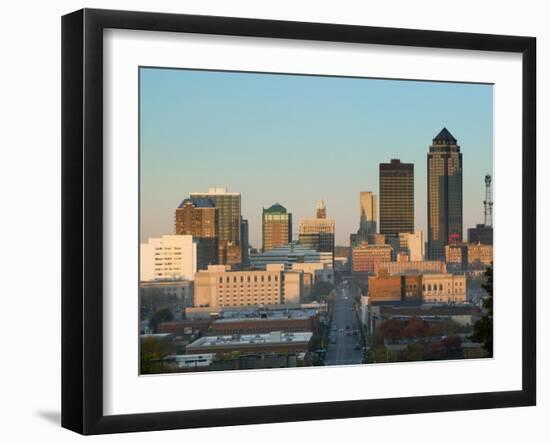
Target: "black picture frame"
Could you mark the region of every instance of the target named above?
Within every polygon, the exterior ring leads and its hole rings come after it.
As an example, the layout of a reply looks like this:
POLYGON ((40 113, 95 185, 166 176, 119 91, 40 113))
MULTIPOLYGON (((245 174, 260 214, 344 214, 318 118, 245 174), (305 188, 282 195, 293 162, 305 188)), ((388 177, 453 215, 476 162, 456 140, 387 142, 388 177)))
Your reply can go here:
POLYGON ((62 426, 82 434, 96 434, 311 420, 525 406, 536 405, 536 38, 526 37, 371 27, 223 17, 85 9, 63 16, 62 21, 62 426), (522 54, 523 77, 522 118, 523 197, 522 218, 522 390, 493 392, 299 404, 291 404, 107 416, 103 412, 102 274, 103 260, 103 146, 103 31, 109 28, 308 40, 508 52, 522 54))

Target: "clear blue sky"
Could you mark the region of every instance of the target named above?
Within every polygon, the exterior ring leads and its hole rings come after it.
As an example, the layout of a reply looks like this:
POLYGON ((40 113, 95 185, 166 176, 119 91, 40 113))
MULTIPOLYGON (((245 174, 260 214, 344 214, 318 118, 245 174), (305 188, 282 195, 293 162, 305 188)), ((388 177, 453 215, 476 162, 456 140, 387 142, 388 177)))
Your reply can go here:
POLYGON ((426 155, 432 140, 444 126, 457 138, 463 157, 464 229, 483 222, 484 175, 493 171, 493 87, 488 85, 372 79, 219 72, 148 68, 141 68, 140 86, 141 170, 141 239, 173 232, 174 209, 191 192, 206 191, 208 187, 221 186, 242 194, 242 214, 249 220, 251 245, 261 247, 261 209, 278 201, 294 214, 293 232, 297 232, 300 218, 314 215, 316 202, 323 198, 330 216, 336 220, 336 244, 348 246, 350 233, 358 229, 359 191, 373 191, 378 195, 378 164, 396 158, 415 164, 415 225, 426 233, 426 155))

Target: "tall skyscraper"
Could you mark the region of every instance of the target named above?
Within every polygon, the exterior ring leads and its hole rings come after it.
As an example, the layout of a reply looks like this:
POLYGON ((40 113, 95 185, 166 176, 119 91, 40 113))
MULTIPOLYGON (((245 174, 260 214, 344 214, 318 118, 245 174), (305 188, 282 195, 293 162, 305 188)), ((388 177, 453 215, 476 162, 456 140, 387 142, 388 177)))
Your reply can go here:
POLYGON ((207 192, 198 192, 190 193, 191 199, 210 199, 218 210, 218 230, 219 260, 220 264, 240 265, 242 258, 241 248, 240 244, 241 240, 241 194, 234 192, 227 192, 226 188, 209 188, 207 192))
POLYGON ((360 198, 359 217, 360 215, 359 231, 366 236, 371 236, 376 234, 377 226, 377 200, 376 195, 371 192, 362 191, 364 192, 360 192, 360 198))
POLYGON ((323 211, 319 213, 318 209, 315 214, 324 216, 323 218, 305 219, 301 219, 299 226, 299 243, 304 246, 319 252, 331 252, 334 259, 335 241, 335 223, 333 219, 326 218, 326 208, 323 201, 322 207, 323 211))
POLYGON ((387 237, 396 236, 400 233, 407 232, 414 232, 414 164, 410 163, 403 163, 398 159, 392 159, 390 163, 380 163, 379 168, 380 217, 380 233, 387 237))
POLYGON ((292 214, 287 212, 286 208, 276 202, 274 205, 262 211, 262 247, 263 251, 267 251, 276 247, 286 245, 292 241, 292 214))
POLYGON ((185 198, 175 211, 175 231, 176 235, 191 235, 195 237, 203 237, 210 238, 218 236, 217 230, 218 212, 213 203, 210 199, 195 199, 185 198))
POLYGON ((207 269, 208 265, 218 263, 218 211, 213 202, 209 199, 200 198, 194 199, 187 198, 183 200, 181 204, 175 209, 175 235, 191 235, 197 246, 197 269, 207 269))
POLYGON ((463 234, 462 178, 462 154, 456 140, 447 129, 443 128, 434 139, 427 155, 428 171, 427 205, 428 217, 428 257, 433 260, 443 260, 445 256, 445 246, 462 242, 463 234))

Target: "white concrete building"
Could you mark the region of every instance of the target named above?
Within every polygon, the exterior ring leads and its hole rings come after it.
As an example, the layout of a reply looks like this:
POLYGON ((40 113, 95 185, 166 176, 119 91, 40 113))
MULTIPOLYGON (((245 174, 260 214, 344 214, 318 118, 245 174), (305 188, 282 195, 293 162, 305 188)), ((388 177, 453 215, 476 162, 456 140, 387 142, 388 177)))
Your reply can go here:
POLYGON ((147 243, 140 244, 140 281, 179 279, 193 280, 197 269, 197 248, 192 236, 188 235, 163 235, 162 237, 156 238, 150 238, 147 243))
POLYGON ((465 275, 443 274, 422 274, 422 296, 424 303, 465 303, 467 300, 467 284, 465 275))

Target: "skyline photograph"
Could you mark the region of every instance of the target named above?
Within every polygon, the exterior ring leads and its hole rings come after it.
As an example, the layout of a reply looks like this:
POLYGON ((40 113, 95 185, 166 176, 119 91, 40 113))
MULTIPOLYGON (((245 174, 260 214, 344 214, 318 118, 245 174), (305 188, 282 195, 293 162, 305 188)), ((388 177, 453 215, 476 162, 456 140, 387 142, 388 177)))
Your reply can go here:
POLYGON ((140 231, 139 290, 140 375, 152 374, 390 363, 418 361, 493 358, 493 85, 487 84, 140 67, 139 76, 140 231))

